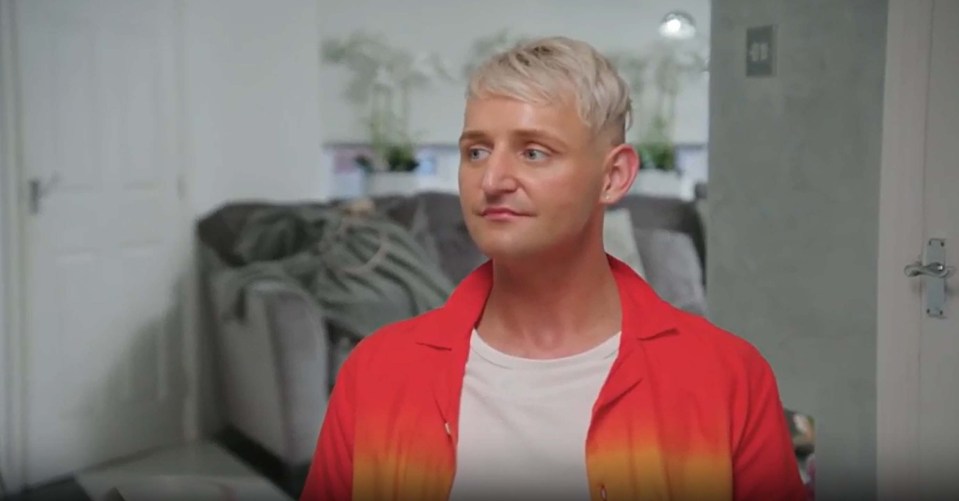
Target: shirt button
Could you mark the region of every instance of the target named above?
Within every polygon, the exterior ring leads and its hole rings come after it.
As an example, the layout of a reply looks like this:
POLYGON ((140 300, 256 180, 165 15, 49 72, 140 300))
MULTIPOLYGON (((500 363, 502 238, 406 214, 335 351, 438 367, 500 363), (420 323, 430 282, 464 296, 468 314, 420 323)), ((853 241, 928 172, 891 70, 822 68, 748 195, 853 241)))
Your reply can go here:
POLYGON ((604 485, 602 485, 600 489, 600 496, 602 500, 606 500, 607 498, 607 493, 606 489, 604 485))
POLYGON ((449 422, 445 422, 444 425, 446 433, 451 436, 452 435, 451 430, 451 428, 449 422))

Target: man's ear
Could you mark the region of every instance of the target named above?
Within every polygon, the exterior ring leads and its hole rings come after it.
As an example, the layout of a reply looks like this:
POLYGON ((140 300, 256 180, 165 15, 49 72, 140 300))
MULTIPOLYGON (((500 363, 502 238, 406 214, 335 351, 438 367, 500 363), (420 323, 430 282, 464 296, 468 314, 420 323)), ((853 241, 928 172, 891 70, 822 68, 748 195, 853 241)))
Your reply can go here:
POLYGON ((604 187, 600 202, 605 205, 613 205, 619 202, 629 191, 635 179, 640 166, 640 159, 638 154, 630 144, 624 143, 615 147, 607 154, 604 187))

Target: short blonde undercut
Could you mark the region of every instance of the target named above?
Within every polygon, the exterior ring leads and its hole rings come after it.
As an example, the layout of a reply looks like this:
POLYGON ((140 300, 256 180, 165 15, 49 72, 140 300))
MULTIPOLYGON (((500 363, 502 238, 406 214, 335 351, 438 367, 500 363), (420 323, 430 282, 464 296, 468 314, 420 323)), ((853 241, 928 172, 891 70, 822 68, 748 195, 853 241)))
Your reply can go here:
POLYGON ((587 43, 564 37, 548 37, 521 42, 509 50, 494 55, 478 66, 470 77, 467 92, 467 99, 500 96, 543 105, 559 102, 572 92, 580 117, 595 134, 611 131, 615 142, 625 142, 625 134, 631 122, 632 106, 628 85, 608 59, 587 43))

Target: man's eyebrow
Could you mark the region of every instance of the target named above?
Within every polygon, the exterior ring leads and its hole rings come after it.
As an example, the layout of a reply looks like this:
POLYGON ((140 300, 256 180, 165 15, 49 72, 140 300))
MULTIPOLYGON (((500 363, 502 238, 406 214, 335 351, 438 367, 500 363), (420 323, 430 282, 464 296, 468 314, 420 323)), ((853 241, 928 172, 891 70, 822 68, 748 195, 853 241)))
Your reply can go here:
POLYGON ((525 139, 541 139, 565 145, 565 143, 560 136, 544 129, 520 129, 513 132, 516 136, 525 139))
MULTIPOLYGON (((518 129, 511 131, 511 135, 518 137, 525 140, 545 140, 565 146, 565 141, 562 140, 560 136, 544 129, 530 128, 532 129, 518 129)), ((459 138, 459 142, 482 140, 487 139, 489 136, 481 130, 465 130, 459 138)))
POLYGON ((477 130, 464 130, 459 139, 460 144, 465 141, 485 139, 487 136, 484 132, 477 130))

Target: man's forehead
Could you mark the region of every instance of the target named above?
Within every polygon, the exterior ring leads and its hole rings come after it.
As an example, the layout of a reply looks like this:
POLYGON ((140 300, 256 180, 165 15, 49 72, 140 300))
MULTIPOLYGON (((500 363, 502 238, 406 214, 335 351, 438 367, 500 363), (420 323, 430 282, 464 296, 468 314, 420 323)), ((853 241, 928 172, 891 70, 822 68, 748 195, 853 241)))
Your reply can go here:
POLYGON ((534 131, 552 131, 556 134, 586 126, 580 117, 576 109, 565 103, 535 103, 509 98, 486 99, 474 98, 468 101, 464 115, 464 132, 480 131, 487 130, 501 132, 507 131, 518 134, 528 134, 534 131))
POLYGON ((493 107, 526 107, 531 109, 561 111, 572 110, 576 110, 576 101, 571 95, 551 96, 544 96, 532 98, 494 94, 489 95, 471 96, 467 98, 465 108, 468 113, 471 110, 493 107))

